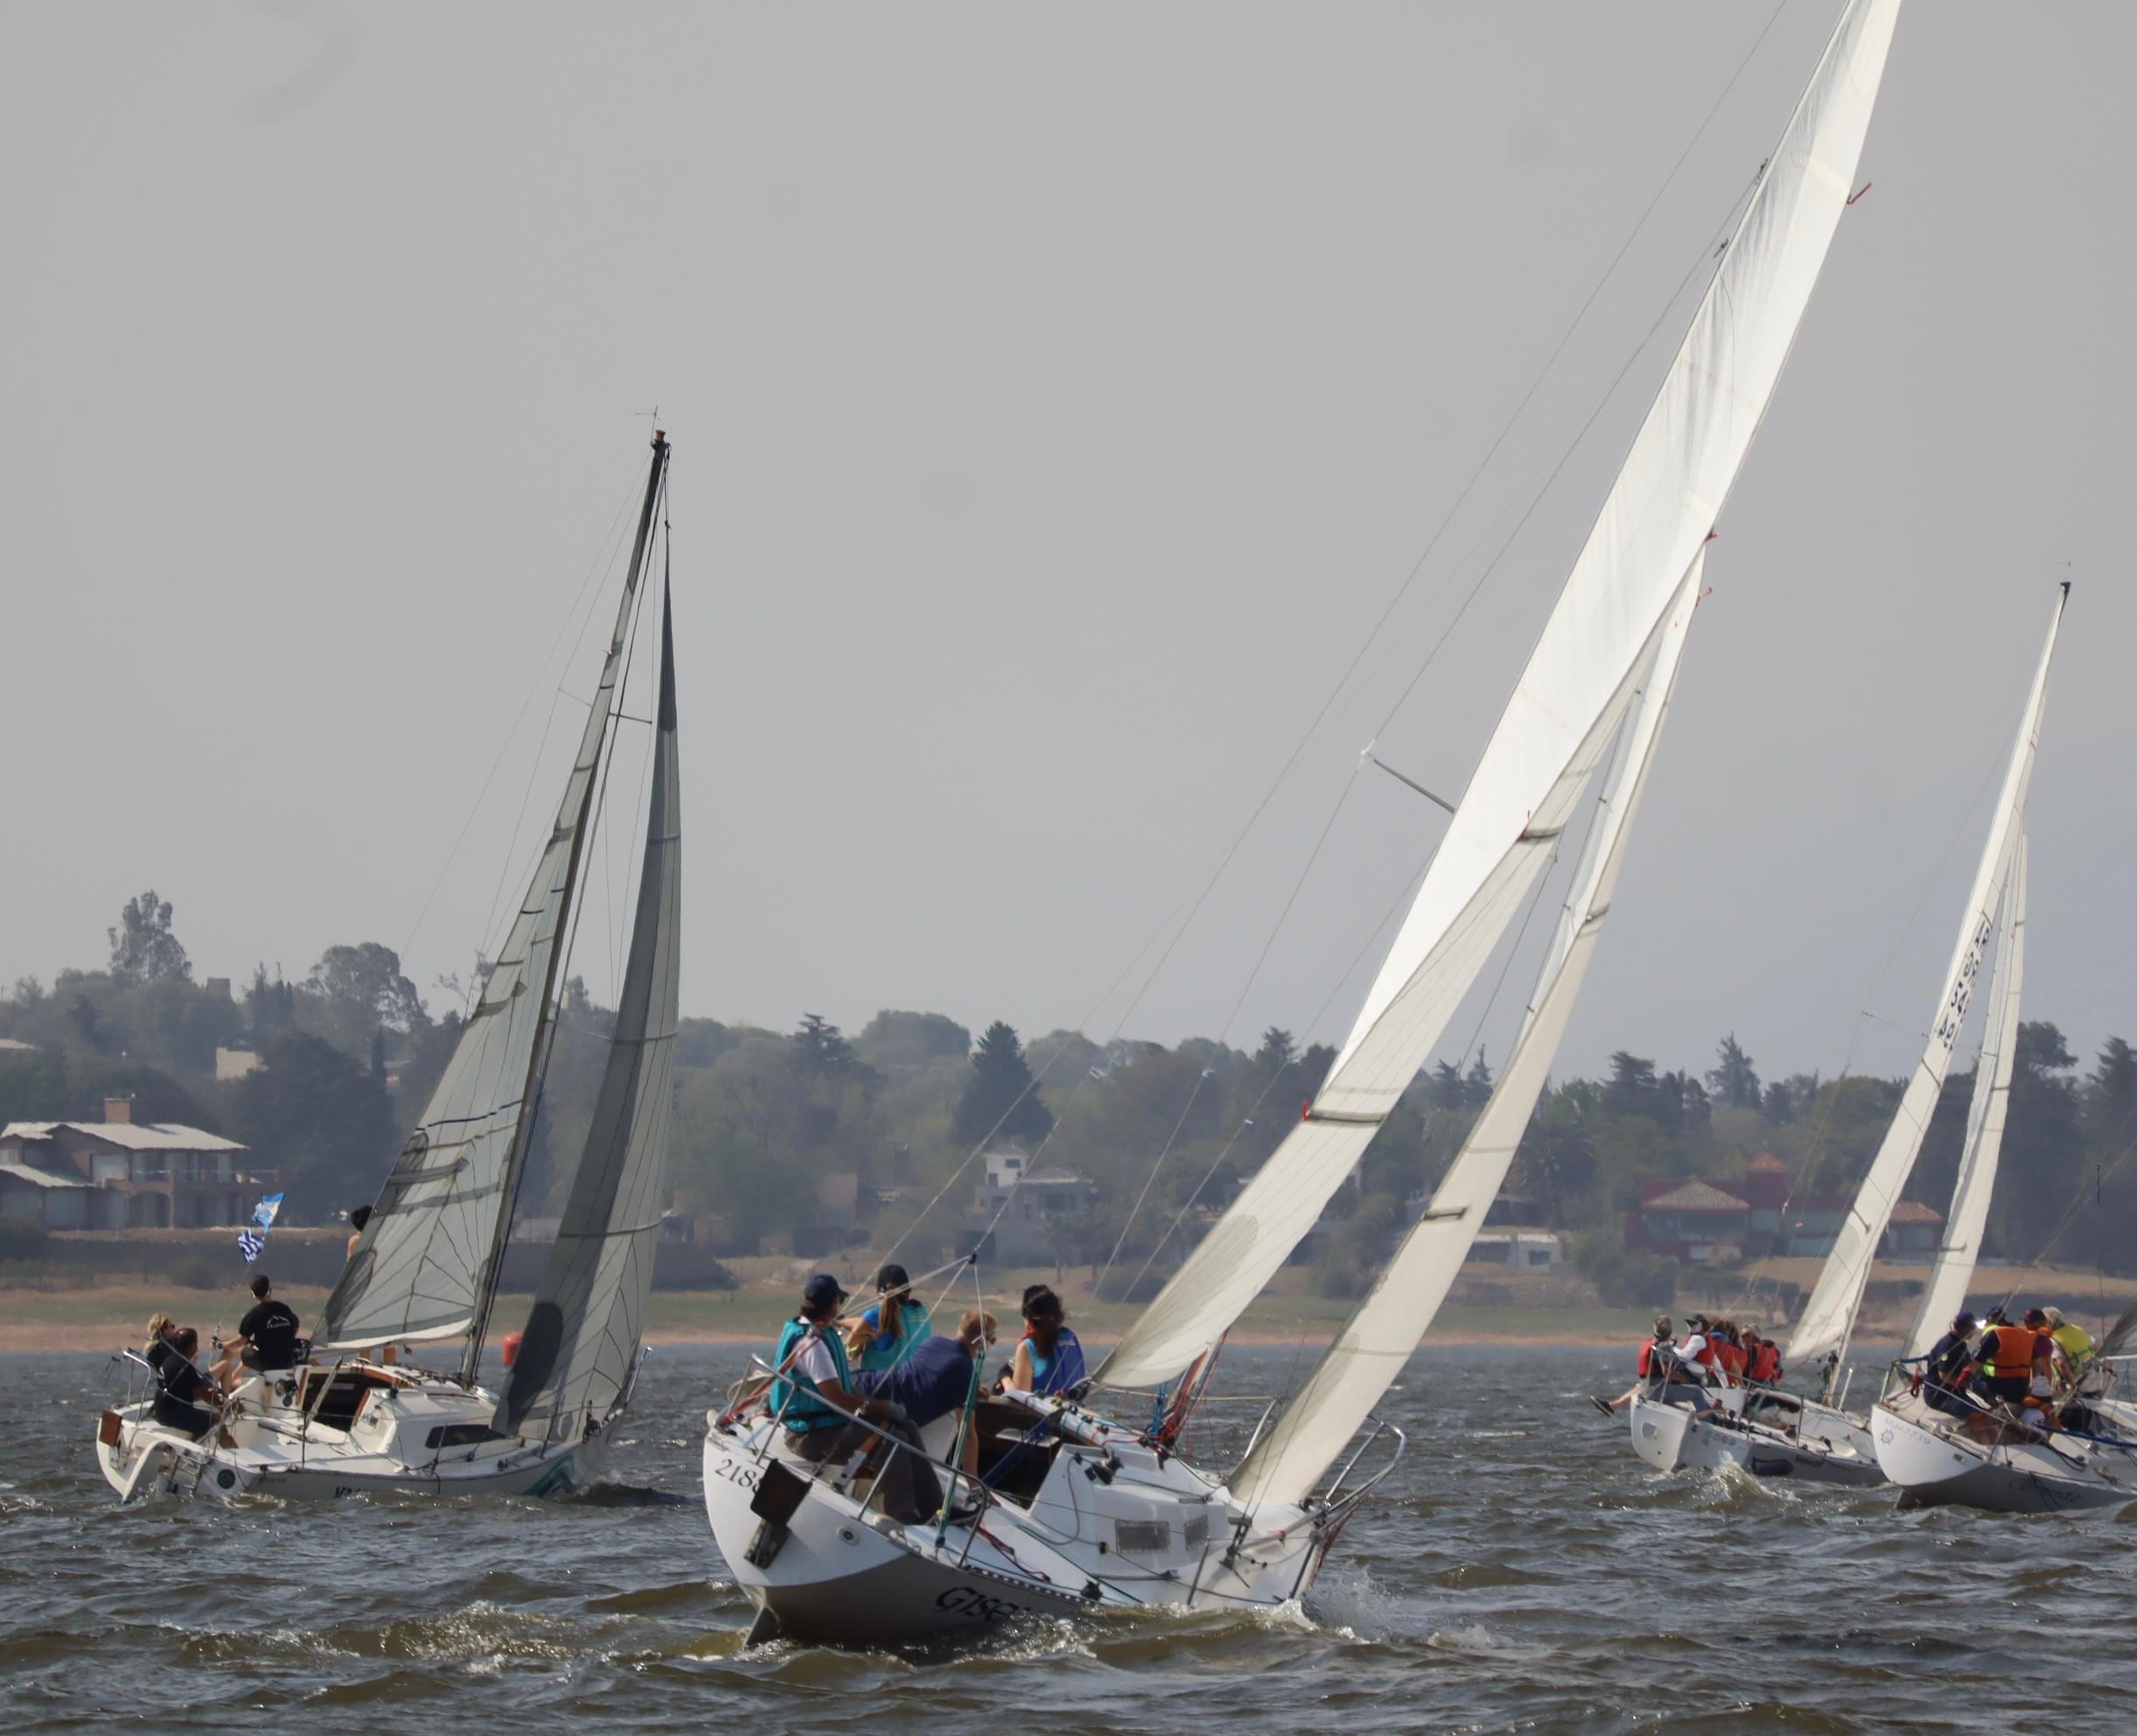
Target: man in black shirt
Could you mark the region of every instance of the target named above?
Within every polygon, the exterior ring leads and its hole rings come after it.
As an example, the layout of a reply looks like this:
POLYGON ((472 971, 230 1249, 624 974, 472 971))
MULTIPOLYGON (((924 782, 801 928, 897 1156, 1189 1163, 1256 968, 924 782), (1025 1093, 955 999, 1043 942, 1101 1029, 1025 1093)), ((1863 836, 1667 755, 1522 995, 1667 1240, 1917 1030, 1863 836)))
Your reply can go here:
POLYGON ((240 1321, 237 1334, 215 1371, 226 1392, 238 1382, 238 1366, 256 1371, 284 1370, 295 1365, 299 1319, 292 1308, 272 1297, 270 1280, 263 1274, 253 1278, 250 1288, 256 1302, 240 1321))

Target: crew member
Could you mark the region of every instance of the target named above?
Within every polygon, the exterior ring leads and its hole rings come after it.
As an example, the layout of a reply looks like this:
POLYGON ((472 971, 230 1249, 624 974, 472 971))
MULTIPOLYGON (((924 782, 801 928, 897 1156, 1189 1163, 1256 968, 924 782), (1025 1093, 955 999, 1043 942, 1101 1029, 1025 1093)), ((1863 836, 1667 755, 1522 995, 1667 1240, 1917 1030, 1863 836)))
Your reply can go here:
POLYGON ((240 1321, 237 1334, 211 1372, 226 1394, 237 1383, 239 1366, 257 1372, 285 1371, 296 1364, 299 1318, 292 1308, 272 1296, 270 1278, 263 1273, 254 1278, 249 1287, 256 1302, 240 1321))
POLYGON ((1089 1379, 1079 1340, 1066 1324, 1065 1310, 1055 1292, 1043 1284, 1026 1288, 1020 1308, 1026 1324, 1005 1383, 1008 1389, 1045 1396, 1071 1393, 1089 1379))
POLYGON ((1590 1394, 1589 1402, 1603 1414, 1611 1416, 1629 1404, 1649 1381, 1664 1378, 1665 1366, 1670 1361, 1670 1348, 1672 1340, 1672 1322, 1669 1316, 1657 1316, 1649 1339, 1642 1342, 1637 1354, 1636 1382, 1614 1400, 1590 1394))
MULTIPOLYGON (((156 1422, 198 1441, 218 1427, 222 1398, 215 1385, 193 1362, 200 1342, 194 1327, 175 1327, 166 1339, 151 1411, 156 1422)), ((221 1446, 235 1445, 226 1428, 218 1434, 221 1446)))
POLYGON ((796 1456, 815 1465, 843 1459, 865 1447, 878 1459, 883 1508, 893 1518, 909 1524, 933 1516, 942 1505, 942 1490, 916 1432, 902 1419, 903 1412, 889 1400, 865 1397, 855 1390, 845 1347, 836 1331, 840 1306, 848 1296, 828 1272, 808 1279, 798 1313, 783 1327, 774 1360, 778 1374, 770 1387, 767 1404, 783 1425, 787 1446, 796 1456), (905 1450, 894 1450, 875 1431, 855 1419, 868 1416, 905 1450))
POLYGON ((1992 1404, 2003 1404, 2015 1408, 2021 1405, 2029 1390, 2037 1334, 2027 1327, 2010 1324, 2000 1307, 1992 1310, 1981 1341, 1979 1369, 1975 1378, 1975 1390, 1992 1404))
MULTIPOLYGON (((963 1409, 973 1393, 974 1368, 996 1338, 998 1325, 995 1315, 974 1311, 965 1314, 956 1335, 929 1334, 892 1368, 881 1371, 864 1370, 855 1377, 855 1389, 865 1397, 887 1401, 903 1410, 907 1422, 916 1431, 963 1409)), ((962 1466, 968 1476, 977 1479, 978 1473, 977 1428, 964 1430, 962 1466)))
POLYGON ((862 1314, 847 1338, 847 1350, 863 1372, 884 1372, 894 1368, 932 1334, 928 1309, 911 1298, 909 1278, 903 1266, 891 1262, 881 1268, 875 1281, 879 1302, 862 1314))
POLYGON ((2067 1320, 2059 1308, 2049 1307, 2043 1311, 2053 1339, 2063 1353, 2073 1372, 2077 1369, 2093 1354, 2093 1342, 2088 1332, 2076 1322, 2067 1320))
POLYGON ((1972 1361, 1971 1340, 1977 1324, 1972 1313, 1964 1310, 1953 1318, 1949 1330, 1934 1343, 1924 1362, 1921 1390, 1925 1402, 1936 1410, 1953 1416, 1967 1416, 1975 1410, 1965 1396, 1966 1376, 1972 1361))

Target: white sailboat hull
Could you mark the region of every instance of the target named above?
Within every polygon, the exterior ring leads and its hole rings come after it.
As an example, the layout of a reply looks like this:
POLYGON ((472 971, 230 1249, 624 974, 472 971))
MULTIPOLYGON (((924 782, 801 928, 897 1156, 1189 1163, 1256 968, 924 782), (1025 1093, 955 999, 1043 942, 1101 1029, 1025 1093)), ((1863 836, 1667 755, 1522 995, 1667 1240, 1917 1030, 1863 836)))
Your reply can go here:
POLYGON ((842 1488, 837 1466, 809 1466, 788 1455, 770 1423, 722 1424, 712 1416, 704 1443, 704 1490, 709 1523, 737 1583, 761 1612, 752 1637, 865 1646, 973 1636, 1019 1618, 1083 1618, 1110 1611, 1223 1607, 1277 1609, 1308 1590, 1350 1507, 1333 1520, 1293 1508, 1254 1511, 1244 1543, 1234 1549, 1239 1512, 1221 1488, 1177 1459, 1156 1454, 1123 1430, 1096 1444, 1062 1443, 1040 1488, 1028 1501, 992 1503, 977 1523, 905 1525, 873 1508, 869 1489, 842 1488), (767 1555, 767 1526, 752 1504, 774 1464, 808 1480, 808 1488, 767 1555))
POLYGON ((1884 1481, 1865 1424, 1839 1411, 1783 1395, 1751 1395, 1751 1416, 1740 1416, 1716 1406, 1699 1409, 1689 1399, 1667 1400, 1636 1396, 1629 1409, 1629 1433, 1635 1454, 1657 1471, 1713 1473, 1734 1467, 1756 1477, 1828 1486, 1872 1488, 1884 1481))
POLYGON ((2044 1441, 2010 1440, 1993 1445, 1970 1438, 1914 1394, 1882 1399, 1871 1411, 1875 1452, 1888 1479, 1900 1488, 1905 1506, 1960 1505, 1999 1512, 2051 1513, 2121 1505, 2137 1500, 2137 1459, 2064 1435, 2044 1441))
POLYGON ((541 1495, 567 1494, 598 1479, 608 1449, 605 1427, 578 1439, 535 1445, 512 1438, 484 1438, 497 1403, 494 1395, 431 1378, 376 1373, 381 1376, 343 1428, 284 1401, 277 1387, 256 1376, 241 1385, 235 1396, 243 1407, 229 1425, 232 1446, 213 1433, 200 1442, 157 1421, 145 1401, 103 1413, 95 1447, 99 1469, 123 1501, 156 1494, 224 1499, 258 1494, 303 1501, 333 1501, 368 1494, 541 1495))

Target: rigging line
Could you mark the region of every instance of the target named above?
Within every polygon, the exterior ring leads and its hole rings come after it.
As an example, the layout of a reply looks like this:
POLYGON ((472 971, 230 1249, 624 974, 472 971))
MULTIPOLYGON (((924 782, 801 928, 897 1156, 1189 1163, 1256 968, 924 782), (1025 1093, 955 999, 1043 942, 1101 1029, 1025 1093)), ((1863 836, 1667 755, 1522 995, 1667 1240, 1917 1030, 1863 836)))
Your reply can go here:
MULTIPOLYGON (((1146 1274, 1222 1166, 1236 1149, 1247 1126, 1251 1126, 1277 1085, 1291 1072, 1293 1062, 1273 1069, 1239 1127, 1235 1129, 1160 1236, 1129 1286, 1131 1292, 1146 1274)), ((1413 896, 1431 864, 1431 856, 1411 875, 1344 969, 1337 976, 1332 987, 1301 1032, 1309 1040, 1369 953, 1376 947, 1391 921, 1413 896)))
MULTIPOLYGON (((1335 686, 1329 691, 1250 816, 1220 858, 1216 866, 1199 883, 1200 890, 1192 895, 1191 907, 1173 938, 1115 1026, 1115 1038, 1201 912, 1209 894, 1226 872, 1245 839, 1263 816, 1346 688, 1376 640, 1407 595, 1429 557, 1583 318, 1621 262, 1669 186, 1713 122, 1715 116, 1773 27, 1787 1, 1782 0, 1667 175, 1594 290, 1552 352, 1440 525, 1436 528, 1426 547, 1354 654, 1335 686)), ((1396 710, 1405 702, 1443 647, 1469 606, 1532 514, 1544 492, 1546 492, 1705 262, 1713 257, 1713 240, 1711 238, 1671 294, 1649 331, 1635 348, 1594 408, 1581 427, 1567 444, 1554 466, 1552 466, 1542 489, 1521 516, 1505 543, 1475 584, 1452 621, 1427 655, 1425 665, 1419 668, 1397 703, 1396 710)), ((1039 1084, 1059 1055, 1066 1052, 1068 1042, 1065 1039, 1046 1067, 1034 1074, 1031 1086, 1011 1105, 986 1138, 990 1139, 1011 1114, 1039 1084)), ((956 1183, 984 1148, 984 1141, 967 1156, 923 1213, 932 1209, 956 1183)), ((1450 571, 1449 579, 1492 535, 1492 532, 1509 508, 1503 508, 1499 515, 1450 571)), ((1750 187, 1732 202, 1728 215, 1716 234, 1728 234, 1738 206, 1741 205, 1751 191, 1755 191, 1759 182, 1759 174, 1752 178, 1750 187)), ((1149 943, 1127 965, 1097 1004, 1100 1006, 1132 972, 1149 943)), ((911 1232, 912 1225, 893 1244, 893 1252, 911 1232)), ((1075 1093, 1081 1093, 1082 1083, 1079 1082, 1071 1096, 1072 1103, 1075 1093)), ((1268 945, 1277 937, 1272 930, 1268 945)), ((1521 491, 1516 491, 1515 500, 1519 500, 1521 491)), ((1160 925, 1159 933, 1162 934, 1166 925, 1160 925)), ((1295 886, 1293 894, 1294 902, 1297 893, 1295 886)), ((1762 163, 1760 175, 1766 166, 1762 163)), ((1389 713, 1391 722, 1395 711, 1389 713)), ((1349 783, 1344 788, 1348 795, 1349 783)), ((1351 781, 1355 781, 1356 766, 1351 781)), ((1007 1195, 1005 1196, 1004 1205, 1007 1203, 1007 1195)), ((1263 950, 1265 958, 1267 946, 1263 950)), ((1286 911, 1291 907, 1287 900, 1286 911)), ((1014 1183, 1010 1191, 1014 1193, 1014 1183)))
MULTIPOLYGON (((1553 460, 1547 458, 1531 476, 1524 490, 1541 474, 1542 480, 1412 677, 1382 721, 1374 738, 1384 733, 1418 687, 1489 580, 1492 578, 1622 385, 1664 327, 1685 294, 1697 278, 1702 266, 1715 262, 1711 239, 1664 302, 1652 323, 1599 396, 1587 416, 1553 460)), ((1456 564, 1456 572, 1488 543, 1524 492, 1519 490, 1456 564)), ((1755 193, 1764 167, 1740 193, 1716 233, 1726 238, 1738 220, 1738 209, 1755 193)))
MULTIPOLYGON (((1324 720, 1328 715, 1337 698, 1352 674, 1369 652, 1374 640, 1406 594, 1418 571, 1422 566, 1425 557, 1421 555, 1418 563, 1368 634, 1351 661, 1343 676, 1326 698, 1272 781, 1220 858, 1217 864, 1200 884, 1200 891, 1193 896, 1192 905, 1185 920, 1174 934, 1173 937, 1117 1023, 1109 1042, 1116 1039, 1142 998, 1203 907, 1209 896, 1231 863, 1242 845, 1272 802, 1324 720)), ((1547 492, 1603 410, 1615 392, 1618 386, 1645 350, 1686 289, 1697 276, 1700 266, 1713 257, 1713 242, 1711 239, 1684 275, 1644 336, 1629 356, 1595 404, 1586 420, 1560 452, 1555 464, 1549 466, 1549 474, 1545 477, 1541 488, 1531 500, 1490 563, 1479 576, 1454 619, 1443 632, 1428 654, 1425 663, 1416 673, 1392 710, 1389 712, 1387 721, 1391 722, 1394 715, 1406 701, 1447 642, 1461 617, 1496 570, 1514 540, 1532 514, 1543 494, 1547 492)), ((1068 1047, 1067 1039, 1048 1061, 1047 1068, 1034 1074, 1032 1082, 1003 1115, 986 1138, 991 1140, 993 1134, 1021 1102, 1024 1097, 1037 1088, 1046 1072, 1068 1047)), ((1502 509, 1500 514, 1464 555, 1453 570, 1458 571, 1478 550, 1489 540, 1514 502, 1510 502, 1509 507, 1502 509)), ((977 1157, 984 1145, 984 1140, 981 1144, 970 1153, 926 1209, 930 1210, 956 1181, 977 1157)), ((1725 234, 1730 232, 1730 227, 1735 217, 1736 209, 1758 185, 1759 176, 1754 175, 1748 189, 1740 193, 1731 206, 1730 213, 1716 233, 1725 234)), ((1338 813, 1354 782, 1362 761, 1353 766, 1350 779, 1347 780, 1342 796, 1339 798, 1335 809, 1338 813)), ((1279 930, 1284 918, 1279 917, 1277 929, 1272 930, 1264 948, 1262 955, 1264 961, 1279 930)), ((1001 1210, 1005 1210, 1019 1183, 1013 1180, 1010 1189, 1005 1193, 996 1219, 998 1223, 1001 1210)), ((1309 872, 1327 836, 1327 829, 1324 829, 1321 839, 1315 844, 1314 855, 1308 858, 1307 868, 1309 872)), ((1285 907, 1286 914, 1294 902, 1305 878, 1302 873, 1299 885, 1294 885, 1291 897, 1285 907)), ((1435 545, 1452 518, 1452 508, 1447 519, 1434 534, 1432 545, 1428 546, 1426 553, 1430 554, 1430 547, 1435 545)), ((1080 1080, 1072 1090, 1069 1105, 1065 1105, 1064 1110, 1072 1105, 1076 1096, 1080 1094, 1084 1082, 1080 1080)), ((894 1250, 911 1232, 912 1226, 908 1226, 890 1251, 894 1250)), ((1115 987, 1132 970, 1134 961, 1116 981, 1115 987)), ((1532 473, 1530 480, 1532 483, 1543 467, 1539 466, 1539 471, 1532 473)), ((1050 1129, 1047 1139, 1041 1141, 1041 1147, 1051 1139, 1052 1132, 1050 1129)), ((1517 490, 1513 500, 1518 501, 1522 492, 1517 490)), ((1243 1002, 1247 990, 1243 990, 1241 998, 1243 1002)), ((1332 813, 1329 826, 1333 825, 1335 816, 1332 813)), ((1773 21, 1769 18, 1768 27, 1769 31, 1773 21)), ((1259 970, 1261 961, 1258 961, 1256 970, 1259 970)), ((1763 173, 1765 164, 1762 164, 1760 173, 1763 173)), ((1253 979, 1251 976, 1249 982, 1249 990, 1253 979)), ((1236 1018, 1237 1011, 1236 1006, 1232 1016, 1236 1018)), ((1743 69, 1740 66, 1738 77, 1743 69)), ((1113 990, 1108 990, 1108 998, 1113 990)), ((1465 487, 1464 499, 1468 491, 1465 487)), ((1387 724, 1384 722, 1382 733, 1387 724)), ((1019 1171, 1019 1182, 1022 1178, 1019 1171)), ((1754 44, 1754 52, 1757 45, 1754 44)))
POLYGON ((1031 1082, 956 1167, 949 1178, 884 1253, 886 1261, 893 1255, 917 1227, 940 1204, 987 1146, 1008 1118, 1040 1084, 1054 1065, 1081 1035, 1081 1027, 1090 1021, 1128 979, 1143 959, 1191 904, 1198 906, 1222 868, 1222 864, 1196 881, 1088 1009, 1074 1030, 1064 1034, 1044 1064, 1034 1071, 1031 1082))
MULTIPOLYGON (((2028 1272, 2045 1261, 2091 1195, 2137 1152, 2137 1141, 2125 1147, 2113 1161, 2103 1168, 2095 1161, 2096 1176, 2089 1183, 2082 1179, 2072 1200, 2045 1243, 2027 1267, 2028 1272)), ((2133 1107, 2112 1138, 2120 1139, 2137 1121, 2137 1107, 2133 1107)), ((2015 1284, 2004 1295, 2000 1306, 2007 1308, 2019 1292, 2020 1286, 2015 1284)))
MULTIPOLYGON (((481 931, 483 946, 493 950, 502 944, 500 923, 505 921, 506 900, 514 878, 510 844, 520 836, 532 795, 543 778, 550 736, 557 718, 557 698, 554 690, 511 829, 506 835, 507 844, 500 876, 481 931)), ((598 604, 599 592, 582 584, 581 594, 536 676, 538 682, 545 676, 557 648, 567 635, 574 645, 583 639, 587 623, 598 604)), ((615 556, 621 548, 618 524, 612 524, 610 543, 597 570, 600 572, 613 571, 615 556)), ((480 984, 472 983, 464 1004, 464 1015, 480 998, 480 984)), ((537 863, 546 844, 537 841, 530 861, 537 863)))
MULTIPOLYGON (((1326 844, 1355 786, 1363 764, 1361 760, 1344 781, 1336 800, 1229 1012, 1216 1040, 1220 1046, 1227 1046, 1233 1026, 1326 844)), ((1175 1144, 1205 1081, 1198 1076, 1177 1121, 1153 1162, 1151 1170, 1106 1264, 1109 1270, 1155 1180, 1175 1144)))
MULTIPOLYGON (((1343 691, 1375 640, 1410 591, 1426 564, 1609 283, 1769 36, 1788 2, 1778 0, 1775 9, 1612 257, 1433 533, 1400 586, 1338 682, 1330 704, 1343 691)), ((1308 731, 1317 728, 1329 708, 1325 704, 1308 731)), ((1459 563, 1440 586, 1442 592, 1459 567, 1459 563)), ((1672 304, 1682 291, 1682 284, 1669 299, 1672 304)))
MULTIPOLYGON (((540 1022, 549 1010, 537 1006, 535 1042, 541 1052, 540 1073, 522 1113, 527 1124, 524 1138, 514 1138, 522 1155, 518 1172, 508 1178, 509 1195, 503 1206, 508 1223, 515 1218, 539 1124, 549 1068, 553 1060, 561 1020, 551 1018, 545 1043, 540 1022)), ((599 836, 617 738, 615 732, 606 731, 590 775, 597 780, 585 824, 589 836, 599 836), (606 766, 601 756, 605 746, 607 757, 606 766)), ((550 975, 560 990, 567 982, 587 900, 582 896, 566 914, 569 928, 552 937, 552 948, 561 948, 550 975)), ((617 672, 612 689, 612 706, 626 690, 636 648, 637 625, 643 613, 646 586, 641 570, 626 626, 622 668, 617 672)), ((656 510, 665 508, 667 472, 662 466, 655 505, 656 510)))
POLYGON ((424 922, 499 769, 572 620, 577 616, 587 590, 598 574, 613 563, 613 545, 635 490, 634 485, 627 489, 616 514, 574 596, 503 739, 447 858, 402 943, 401 953, 404 957, 424 922))
MULTIPOLYGON (((1865 1021, 1876 1017, 1871 1011, 1893 966, 1915 927, 1953 850, 1999 767, 1993 760, 1949 831, 1936 863, 1921 885, 1913 907, 1877 971, 1858 1010, 1838 1073, 1822 1106, 1809 1148, 1780 1207, 1783 1225, 1796 1198, 1804 1188, 1823 1157, 1840 1084, 1848 1080, 1853 1055, 1860 1040, 1865 1021)), ((1767 1278, 1762 1261, 1752 1269, 1751 1275, 1735 1306, 1742 1308, 1758 1297, 1767 1278)))

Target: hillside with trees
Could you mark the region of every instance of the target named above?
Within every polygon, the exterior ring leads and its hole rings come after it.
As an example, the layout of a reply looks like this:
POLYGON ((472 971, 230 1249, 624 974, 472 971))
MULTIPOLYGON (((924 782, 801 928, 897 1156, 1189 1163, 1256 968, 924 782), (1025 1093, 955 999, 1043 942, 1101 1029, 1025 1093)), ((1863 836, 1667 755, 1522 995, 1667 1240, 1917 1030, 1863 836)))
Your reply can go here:
MULTIPOLYGON (((1000 1020, 978 1033, 938 1012, 886 1009, 851 1035, 813 1012, 783 1032, 690 1018, 679 1035, 670 1169, 673 1205, 725 1253, 881 1246, 917 1223, 906 1249, 939 1256, 969 1236, 981 1147, 1012 1148, 1089 1180, 1088 1203, 1055 1229, 1057 1259, 1135 1272, 1168 1268, 1275 1148, 1318 1088, 1335 1055, 1272 1026, 1251 1049, 1203 1040, 1097 1045, 1070 1031, 1025 1038, 1000 1020)), ((126 904, 102 969, 63 971, 49 986, 24 977, 0 1001, 0 1120, 99 1118, 106 1096, 132 1096, 137 1118, 187 1123, 242 1141, 283 1172, 288 1222, 317 1223, 372 1197, 457 1041, 466 988, 447 981, 425 1000, 390 948, 367 941, 333 946, 299 977, 261 964, 243 985, 197 981, 167 901, 151 890, 126 904), (252 1051, 260 1064, 242 1078, 216 1079, 217 1049, 252 1051)), ((1867 1166, 1901 1094, 1899 1080, 1766 1074, 1730 1032, 1706 1067, 1669 1068, 1628 1049, 1600 1077, 1561 1079, 1545 1092, 1507 1184, 1536 1220, 1570 1232, 1588 1265, 1617 1247, 1643 1180, 1693 1177, 1725 1186, 1762 1152, 1787 1166, 1797 1197, 1851 1190, 1867 1166)), ((1987 1253, 2137 1272, 2137 1165, 2124 1164, 2137 1137, 2137 1052, 2118 1037, 2085 1061, 2051 1022, 2023 1025, 1987 1253)), ((1310 1251, 1314 1285, 1330 1296, 1356 1293, 1451 1161, 1492 1086, 1482 1054, 1420 1074, 1337 1197, 1310 1251)), ((554 1210, 563 1194, 559 1161, 585 1138, 613 1016, 569 984, 523 1198, 529 1215, 554 1210)), ((1972 1073, 1948 1082, 1909 1194, 1942 1211, 1955 1175, 1972 1073)))

